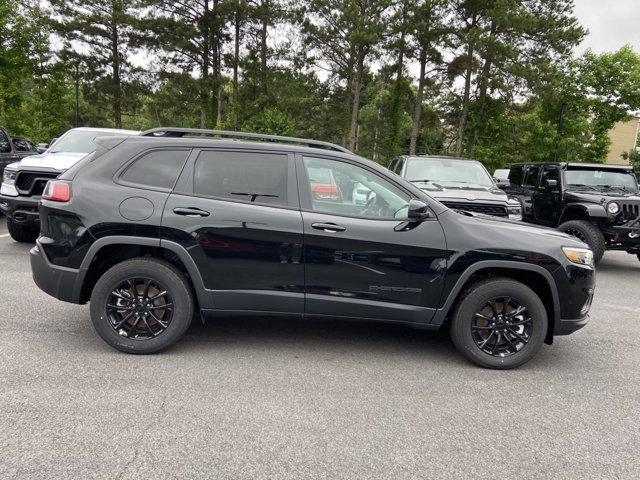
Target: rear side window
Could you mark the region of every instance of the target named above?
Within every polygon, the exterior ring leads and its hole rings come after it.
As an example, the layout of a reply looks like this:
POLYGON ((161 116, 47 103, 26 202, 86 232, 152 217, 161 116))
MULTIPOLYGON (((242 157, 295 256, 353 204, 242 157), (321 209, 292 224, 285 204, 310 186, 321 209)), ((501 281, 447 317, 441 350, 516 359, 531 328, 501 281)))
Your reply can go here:
POLYGON ((522 184, 523 176, 523 168, 520 164, 520 166, 515 166, 511 168, 508 175, 508 179, 511 185, 515 185, 519 186, 522 184))
POLYGON ((288 158, 286 154, 219 151, 203 151, 197 158, 194 171, 194 194, 273 205, 287 205, 288 158))
POLYGON ((171 150, 160 150, 152 151, 143 155, 127 168, 120 178, 123 181, 140 185, 168 189, 173 188, 175 182, 189 153, 189 149, 173 149, 171 150))
POLYGON ((7 153, 11 152, 11 145, 7 136, 1 129, 0 132, 0 153, 7 153))

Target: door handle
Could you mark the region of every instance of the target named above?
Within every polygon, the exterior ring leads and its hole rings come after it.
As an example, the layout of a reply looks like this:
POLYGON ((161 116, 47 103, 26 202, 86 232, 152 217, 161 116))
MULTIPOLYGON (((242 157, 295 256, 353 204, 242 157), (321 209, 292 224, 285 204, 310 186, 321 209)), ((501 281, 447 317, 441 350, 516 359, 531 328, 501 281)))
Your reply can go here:
POLYGON ((198 208, 192 207, 188 208, 184 207, 177 207, 173 209, 174 214, 181 215, 191 217, 206 217, 210 215, 210 212, 198 208))
POLYGON ((314 223, 311 225, 313 229, 322 230, 326 232, 334 233, 341 232, 346 230, 346 227, 332 223, 314 223))

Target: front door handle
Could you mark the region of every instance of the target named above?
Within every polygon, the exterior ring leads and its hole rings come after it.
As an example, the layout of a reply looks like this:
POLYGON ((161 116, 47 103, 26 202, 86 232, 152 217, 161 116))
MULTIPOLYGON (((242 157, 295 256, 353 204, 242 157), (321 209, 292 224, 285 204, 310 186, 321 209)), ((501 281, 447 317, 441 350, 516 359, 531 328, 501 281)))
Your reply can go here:
POLYGON ((210 215, 210 212, 198 208, 192 207, 177 207, 173 209, 174 214, 181 215, 191 217, 206 217, 210 215))
POLYGON ((322 230, 326 232, 334 233, 341 232, 346 230, 346 227, 332 223, 314 223, 311 225, 313 229, 322 230))

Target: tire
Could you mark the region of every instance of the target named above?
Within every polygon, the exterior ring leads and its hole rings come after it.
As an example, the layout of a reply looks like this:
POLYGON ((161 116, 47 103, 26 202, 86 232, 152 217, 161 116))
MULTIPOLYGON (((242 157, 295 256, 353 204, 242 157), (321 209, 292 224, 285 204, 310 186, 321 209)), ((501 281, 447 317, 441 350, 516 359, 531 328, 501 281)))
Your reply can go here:
POLYGON ((183 274, 173 265, 163 260, 145 257, 127 260, 115 265, 103 274, 96 283, 90 298, 90 311, 94 328, 103 340, 112 347, 124 352, 136 354, 148 354, 157 352, 166 348, 178 341, 186 332, 192 320, 195 304, 191 286, 183 274), (154 304, 161 300, 172 307, 159 307, 150 309, 156 317, 146 316, 136 310, 142 304, 154 304), (129 313, 134 315, 120 327, 116 327, 129 313), (158 300, 153 300, 160 290, 167 293, 158 300), (119 303, 124 311, 113 308, 114 300, 119 303), (135 282, 135 287, 126 289, 118 287, 131 284, 135 282), (142 302, 137 301, 146 295, 148 299, 142 302), (152 336, 154 330, 158 331, 157 335, 152 336), (138 300, 129 300, 132 296, 138 300), (118 292, 118 299, 113 295, 118 292))
POLYGON ((499 369, 510 369, 520 366, 532 359, 541 348, 547 333, 548 322, 546 309, 538 295, 526 285, 508 278, 493 278, 476 283, 466 290, 452 313, 450 333, 452 340, 458 351, 475 364, 486 368, 499 369), (527 308, 524 312, 509 319, 505 316, 496 327, 491 327, 491 322, 476 315, 481 312, 505 312, 504 304, 509 305, 506 310, 506 314, 513 315, 517 310, 516 305, 527 308), (493 310, 488 306, 491 300, 495 300, 493 310), (487 352, 496 343, 495 353, 487 352), (522 342, 513 332, 517 332, 520 338, 528 341, 522 342), (516 326, 508 326, 515 323, 521 324, 516 326), (486 343, 484 351, 481 343, 486 343))
POLYGON ((603 235, 597 226, 586 220, 573 220, 561 224, 558 228, 559 231, 570 234, 587 243, 593 252, 594 258, 594 263, 598 263, 602 258, 606 249, 606 243, 603 235))
POLYGON ((22 225, 15 223, 14 221, 7 217, 7 224, 8 230, 10 235, 15 241, 23 243, 34 243, 39 235, 39 228, 30 226, 22 225))

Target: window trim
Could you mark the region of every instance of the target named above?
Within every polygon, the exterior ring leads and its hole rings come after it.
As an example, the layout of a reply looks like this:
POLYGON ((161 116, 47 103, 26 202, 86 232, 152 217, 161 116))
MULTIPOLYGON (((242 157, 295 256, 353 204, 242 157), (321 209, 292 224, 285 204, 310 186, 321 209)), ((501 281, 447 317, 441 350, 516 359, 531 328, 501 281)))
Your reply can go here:
MULTIPOLYGON (((298 189, 300 197, 301 212, 323 215, 374 221, 382 221, 399 223, 408 221, 408 218, 377 218, 366 216, 349 215, 340 213, 328 212, 322 212, 314 210, 312 206, 309 184, 304 163, 304 156, 309 157, 340 162, 347 163, 366 170, 379 178, 383 179, 406 194, 410 200, 417 198, 402 185, 389 178, 366 165, 350 159, 329 155, 322 153, 296 153, 296 169, 298 173, 298 189)), ((433 215, 423 221, 433 220, 437 221, 437 217, 429 204, 429 209, 433 215)))
POLYGON ((191 153, 171 193, 198 198, 209 199, 217 201, 237 203, 249 205, 299 211, 300 209, 298 190, 296 179, 294 156, 293 152, 281 150, 265 150, 249 148, 231 148, 227 147, 209 147, 193 148, 191 153), (207 151, 238 153, 261 154, 270 154, 283 155, 287 157, 287 203, 278 205, 270 203, 256 202, 233 198, 201 194, 194 192, 194 185, 195 165, 200 154, 207 151))
POLYGON ((159 147, 151 148, 141 151, 117 169, 113 176, 113 182, 121 186, 132 187, 152 191, 169 193, 173 191, 187 163, 193 152, 193 149, 188 147, 170 147, 159 147), (158 151, 183 151, 187 153, 179 169, 175 180, 170 188, 161 187, 124 180, 122 177, 129 167, 146 155, 158 151))

